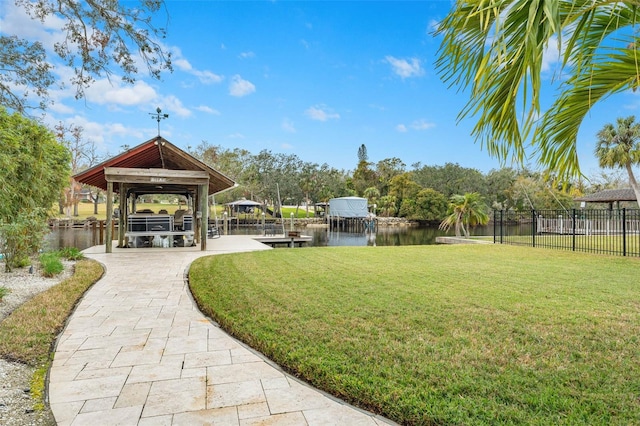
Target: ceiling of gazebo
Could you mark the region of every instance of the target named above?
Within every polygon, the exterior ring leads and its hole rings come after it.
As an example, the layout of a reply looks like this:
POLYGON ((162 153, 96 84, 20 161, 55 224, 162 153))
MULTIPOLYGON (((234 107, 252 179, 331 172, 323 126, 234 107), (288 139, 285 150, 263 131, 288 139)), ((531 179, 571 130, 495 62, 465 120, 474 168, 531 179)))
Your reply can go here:
MULTIPOLYGON (((74 176, 75 181, 106 190, 107 182, 105 175, 105 168, 153 169, 153 174, 161 176, 163 170, 205 171, 209 177, 208 195, 214 194, 230 188, 236 185, 234 181, 183 151, 162 137, 158 136, 143 143, 74 176)), ((118 185, 114 185, 114 191, 118 192, 118 185)))

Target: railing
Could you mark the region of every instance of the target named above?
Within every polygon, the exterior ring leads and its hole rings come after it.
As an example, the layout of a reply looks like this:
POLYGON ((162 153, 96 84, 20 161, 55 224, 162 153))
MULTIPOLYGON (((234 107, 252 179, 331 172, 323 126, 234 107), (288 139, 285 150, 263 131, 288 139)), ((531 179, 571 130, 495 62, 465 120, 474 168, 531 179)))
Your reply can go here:
POLYGON ((640 210, 634 209, 608 210, 546 210, 522 212, 506 211, 494 211, 494 243, 504 244, 521 245, 626 256, 640 256, 640 210))

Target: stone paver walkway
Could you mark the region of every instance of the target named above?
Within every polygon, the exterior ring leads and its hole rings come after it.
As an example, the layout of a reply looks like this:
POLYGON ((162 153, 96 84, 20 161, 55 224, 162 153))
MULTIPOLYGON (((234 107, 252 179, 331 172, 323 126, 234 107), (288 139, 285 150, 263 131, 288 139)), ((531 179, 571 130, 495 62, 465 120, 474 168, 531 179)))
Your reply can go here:
POLYGON ((49 378, 48 390, 50 406, 59 425, 338 425, 378 425, 391 423, 386 420, 354 408, 293 379, 259 355, 230 337, 201 314, 190 297, 185 280, 185 271, 189 264, 200 256, 218 253, 269 249, 248 237, 225 236, 208 242, 208 249, 205 253, 196 248, 115 249, 111 254, 104 253, 104 245, 85 250, 86 255, 103 263, 106 268, 106 275, 88 291, 75 310, 58 342, 49 378))

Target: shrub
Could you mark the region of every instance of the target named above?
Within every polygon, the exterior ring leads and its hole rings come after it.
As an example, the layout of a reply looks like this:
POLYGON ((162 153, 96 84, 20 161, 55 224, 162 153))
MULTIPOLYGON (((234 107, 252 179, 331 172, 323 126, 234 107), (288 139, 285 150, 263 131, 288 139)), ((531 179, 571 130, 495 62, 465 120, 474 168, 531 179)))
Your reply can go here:
POLYGON ((59 253, 62 258, 69 260, 79 260, 84 258, 84 256, 78 248, 74 247, 66 247, 59 250, 59 253))
POLYGON ((48 228, 36 210, 29 214, 19 215, 15 220, 10 223, 0 223, 0 250, 4 258, 6 272, 10 272, 13 268, 26 266, 30 264, 29 256, 36 253, 41 246, 44 236, 48 228))
POLYGON ((8 288, 1 286, 0 287, 0 301, 2 301, 4 296, 6 296, 9 292, 10 290, 8 288))
POLYGON ((60 258, 60 254, 57 252, 46 252, 41 254, 39 259, 42 266, 43 272, 44 277, 52 277, 60 273, 65 269, 60 258))

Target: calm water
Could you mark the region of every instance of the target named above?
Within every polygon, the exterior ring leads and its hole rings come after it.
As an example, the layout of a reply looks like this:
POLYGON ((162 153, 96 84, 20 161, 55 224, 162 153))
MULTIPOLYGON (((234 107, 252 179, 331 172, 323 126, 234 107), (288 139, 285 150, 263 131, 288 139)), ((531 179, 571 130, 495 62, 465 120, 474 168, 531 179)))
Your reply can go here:
MULTIPOLYGON (((307 246, 389 246, 412 245, 424 245, 435 244, 435 237, 445 235, 453 235, 453 233, 445 233, 436 228, 420 227, 391 227, 389 228, 380 228, 374 233, 353 233, 329 231, 325 228, 306 228, 300 229, 303 235, 313 236, 313 241, 307 246)), ((90 230, 82 229, 60 229, 53 230, 46 236, 47 249, 57 249, 63 247, 76 247, 82 250, 97 244, 98 240, 98 235, 90 230)), ((230 235, 239 234, 257 234, 255 227, 235 227, 230 230, 230 235)), ((493 227, 478 227, 473 230, 472 235, 493 235, 493 227)))

